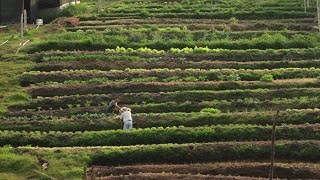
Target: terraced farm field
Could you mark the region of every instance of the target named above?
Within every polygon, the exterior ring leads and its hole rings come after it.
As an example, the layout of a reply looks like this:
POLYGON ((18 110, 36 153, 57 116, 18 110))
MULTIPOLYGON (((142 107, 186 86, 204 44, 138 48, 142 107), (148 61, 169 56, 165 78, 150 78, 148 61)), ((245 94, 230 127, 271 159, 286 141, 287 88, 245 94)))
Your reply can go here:
POLYGON ((285 179, 320 179, 320 38, 317 28, 315 1, 311 1, 305 13, 302 0, 207 0, 203 1, 179 0, 123 0, 104 3, 85 1, 81 4, 66 9, 64 15, 80 17, 78 25, 70 26, 53 23, 41 28, 47 34, 34 39, 22 52, 32 63, 25 72, 18 75, 20 85, 28 94, 23 100, 8 106, 8 110, 1 115, 0 128, 0 168, 0 175, 17 174, 27 178, 88 179, 264 179, 269 178, 272 126, 276 110, 280 111, 276 129, 274 178, 285 179), (118 105, 132 108, 134 129, 127 131, 122 130, 122 121, 115 115, 106 112, 108 103, 117 96, 122 97, 118 105), (44 172, 37 163, 36 154, 49 161, 49 168, 44 172))

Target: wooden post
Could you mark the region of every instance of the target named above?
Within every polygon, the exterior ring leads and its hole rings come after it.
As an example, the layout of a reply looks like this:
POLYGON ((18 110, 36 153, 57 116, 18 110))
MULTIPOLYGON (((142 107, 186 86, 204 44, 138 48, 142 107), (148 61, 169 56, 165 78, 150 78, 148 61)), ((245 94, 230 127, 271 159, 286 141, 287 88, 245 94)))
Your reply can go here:
POLYGON ((304 0, 304 11, 306 14, 307 10, 307 0, 304 0))
POLYGON ((23 38, 24 34, 24 8, 25 4, 24 6, 24 0, 22 0, 22 4, 21 15, 20 19, 21 17, 21 23, 20 21, 21 24, 21 28, 20 26, 21 30, 21 38, 23 38))
POLYGON ((23 13, 24 15, 24 30, 27 30, 27 12, 25 8, 23 12, 25 13, 23 13))
POLYGON ((24 34, 24 28, 23 17, 23 13, 21 13, 21 28, 20 26, 21 30, 21 38, 23 38, 24 34))
POLYGON ((95 173, 94 169, 95 171, 95 166, 93 164, 91 171, 92 175, 91 173, 91 180, 93 180, 97 177, 95 177, 95 173))
POLYGON ((84 170, 84 176, 83 180, 87 180, 87 167, 85 165, 84 170))
POLYGON ((22 12, 21 10, 22 14, 25 8, 25 5, 24 0, 22 0, 22 12))
POLYGON ((269 174, 269 180, 272 180, 273 178, 274 164, 275 148, 275 136, 276 124, 279 117, 279 110, 277 110, 275 115, 274 118, 272 132, 272 136, 271 151, 271 164, 269 174))
POLYGON ((320 7, 319 0, 317 0, 317 14, 318 28, 319 33, 320 31, 320 7))

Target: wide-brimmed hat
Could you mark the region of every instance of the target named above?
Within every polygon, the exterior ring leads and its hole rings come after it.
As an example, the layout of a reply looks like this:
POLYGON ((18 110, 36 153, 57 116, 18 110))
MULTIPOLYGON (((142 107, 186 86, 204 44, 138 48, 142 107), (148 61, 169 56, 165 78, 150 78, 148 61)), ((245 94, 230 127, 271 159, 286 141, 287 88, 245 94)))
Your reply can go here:
POLYGON ((124 111, 131 111, 131 109, 127 107, 123 107, 119 110, 124 111))

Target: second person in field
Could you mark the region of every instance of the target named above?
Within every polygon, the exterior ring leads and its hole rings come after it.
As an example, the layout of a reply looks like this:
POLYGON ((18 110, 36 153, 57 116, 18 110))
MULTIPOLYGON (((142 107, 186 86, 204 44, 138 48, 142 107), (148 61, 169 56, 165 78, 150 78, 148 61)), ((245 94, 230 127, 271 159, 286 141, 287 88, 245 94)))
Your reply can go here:
POLYGON ((123 107, 120 109, 121 117, 122 121, 123 119, 123 128, 124 130, 128 130, 132 129, 133 125, 132 120, 131 109, 127 107, 123 107))

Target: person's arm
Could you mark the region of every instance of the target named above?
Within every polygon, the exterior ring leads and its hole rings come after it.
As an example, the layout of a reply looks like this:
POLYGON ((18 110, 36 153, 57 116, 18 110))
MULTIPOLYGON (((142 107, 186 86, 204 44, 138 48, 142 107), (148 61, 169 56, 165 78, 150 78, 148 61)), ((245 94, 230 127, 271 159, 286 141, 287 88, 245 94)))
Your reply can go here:
POLYGON ((119 112, 121 108, 117 103, 116 101, 114 105, 115 107, 115 108, 119 110, 119 112))

